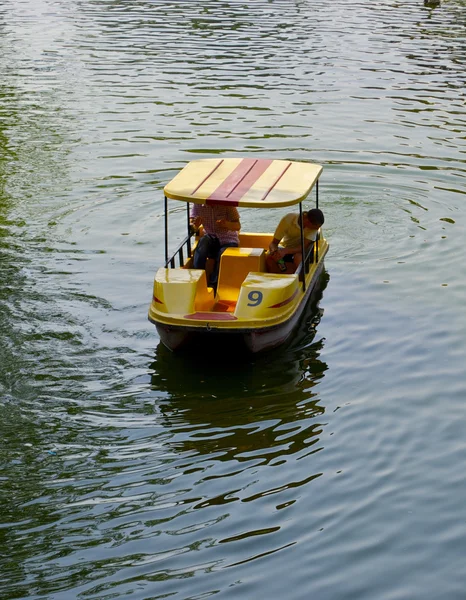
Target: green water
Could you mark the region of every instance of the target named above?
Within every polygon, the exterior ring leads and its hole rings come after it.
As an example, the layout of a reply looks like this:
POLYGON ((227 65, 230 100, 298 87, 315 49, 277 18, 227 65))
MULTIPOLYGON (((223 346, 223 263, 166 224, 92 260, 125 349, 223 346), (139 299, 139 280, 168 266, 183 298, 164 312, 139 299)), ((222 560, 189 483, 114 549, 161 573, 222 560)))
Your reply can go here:
MULTIPOLYGON (((465 138, 466 2, 445 0, 436 8, 419 1, 281 0, 163 2, 11 0, 0 6, 0 510, 0 598, 72 599, 251 598, 340 600, 462 599, 466 585, 463 557, 466 550, 465 481, 466 437, 465 201, 466 147, 465 138), (319 291, 287 346, 264 357, 237 356, 220 347, 215 357, 172 355, 162 346, 147 316, 155 270, 163 263, 163 186, 192 157, 251 156, 313 161, 325 166, 319 191, 330 249, 319 291)), ((273 229, 280 215, 242 211, 243 230, 273 229)), ((183 236, 184 212, 173 204, 170 217, 175 245, 183 236)))

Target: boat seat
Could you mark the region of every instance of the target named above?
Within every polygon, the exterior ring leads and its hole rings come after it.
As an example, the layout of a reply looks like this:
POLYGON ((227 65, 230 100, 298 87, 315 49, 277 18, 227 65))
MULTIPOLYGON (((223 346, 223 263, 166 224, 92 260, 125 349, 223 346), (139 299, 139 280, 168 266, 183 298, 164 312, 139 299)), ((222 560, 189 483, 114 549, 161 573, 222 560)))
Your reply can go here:
POLYGON ((206 274, 204 270, 194 269, 179 269, 161 268, 157 271, 154 283, 154 298, 158 305, 158 309, 162 312, 187 314, 193 312, 203 310, 211 310, 214 303, 214 292, 212 288, 207 287, 206 274))
POLYGON ((243 232, 239 232, 239 243, 240 247, 258 248, 262 248, 268 250, 269 246, 272 241, 273 237, 273 233, 263 233, 243 232))
POLYGON ((225 250, 221 257, 217 291, 217 298, 229 302, 233 302, 237 300, 241 286, 244 280, 250 272, 265 272, 265 249, 261 248, 252 248, 232 247, 225 250))
POLYGON ((297 274, 279 274, 250 272, 243 282, 233 315, 240 319, 255 319, 262 320, 292 312, 302 297, 303 291, 299 296, 300 284, 297 274))

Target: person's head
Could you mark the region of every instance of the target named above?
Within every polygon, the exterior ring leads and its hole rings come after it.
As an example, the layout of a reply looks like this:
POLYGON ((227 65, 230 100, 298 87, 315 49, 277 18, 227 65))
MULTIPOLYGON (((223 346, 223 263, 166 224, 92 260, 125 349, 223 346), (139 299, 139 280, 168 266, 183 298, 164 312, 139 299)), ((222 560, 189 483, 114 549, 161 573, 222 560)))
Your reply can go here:
POLYGON ((317 230, 323 225, 325 220, 323 213, 320 209, 314 208, 304 213, 304 227, 310 229, 317 230))

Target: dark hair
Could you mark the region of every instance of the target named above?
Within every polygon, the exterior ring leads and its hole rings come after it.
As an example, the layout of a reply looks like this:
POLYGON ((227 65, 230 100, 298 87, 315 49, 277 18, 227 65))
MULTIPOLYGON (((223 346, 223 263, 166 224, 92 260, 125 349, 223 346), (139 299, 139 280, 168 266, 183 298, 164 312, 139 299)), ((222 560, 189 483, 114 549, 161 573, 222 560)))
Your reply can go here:
POLYGON ((308 220, 312 222, 313 224, 321 226, 324 224, 325 220, 323 212, 320 209, 314 208, 310 210, 308 210, 306 215, 308 220))

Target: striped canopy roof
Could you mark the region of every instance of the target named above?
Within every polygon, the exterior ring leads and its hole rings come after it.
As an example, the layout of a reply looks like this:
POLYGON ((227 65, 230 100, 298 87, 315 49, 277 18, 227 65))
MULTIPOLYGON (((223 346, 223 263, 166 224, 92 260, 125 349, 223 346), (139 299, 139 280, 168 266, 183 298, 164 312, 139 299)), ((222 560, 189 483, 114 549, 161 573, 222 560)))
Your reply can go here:
POLYGON ((306 198, 322 172, 322 166, 315 164, 282 160, 243 158, 201 159, 189 162, 163 189, 168 198, 201 204, 215 204, 245 207, 283 207, 295 204, 306 198))

